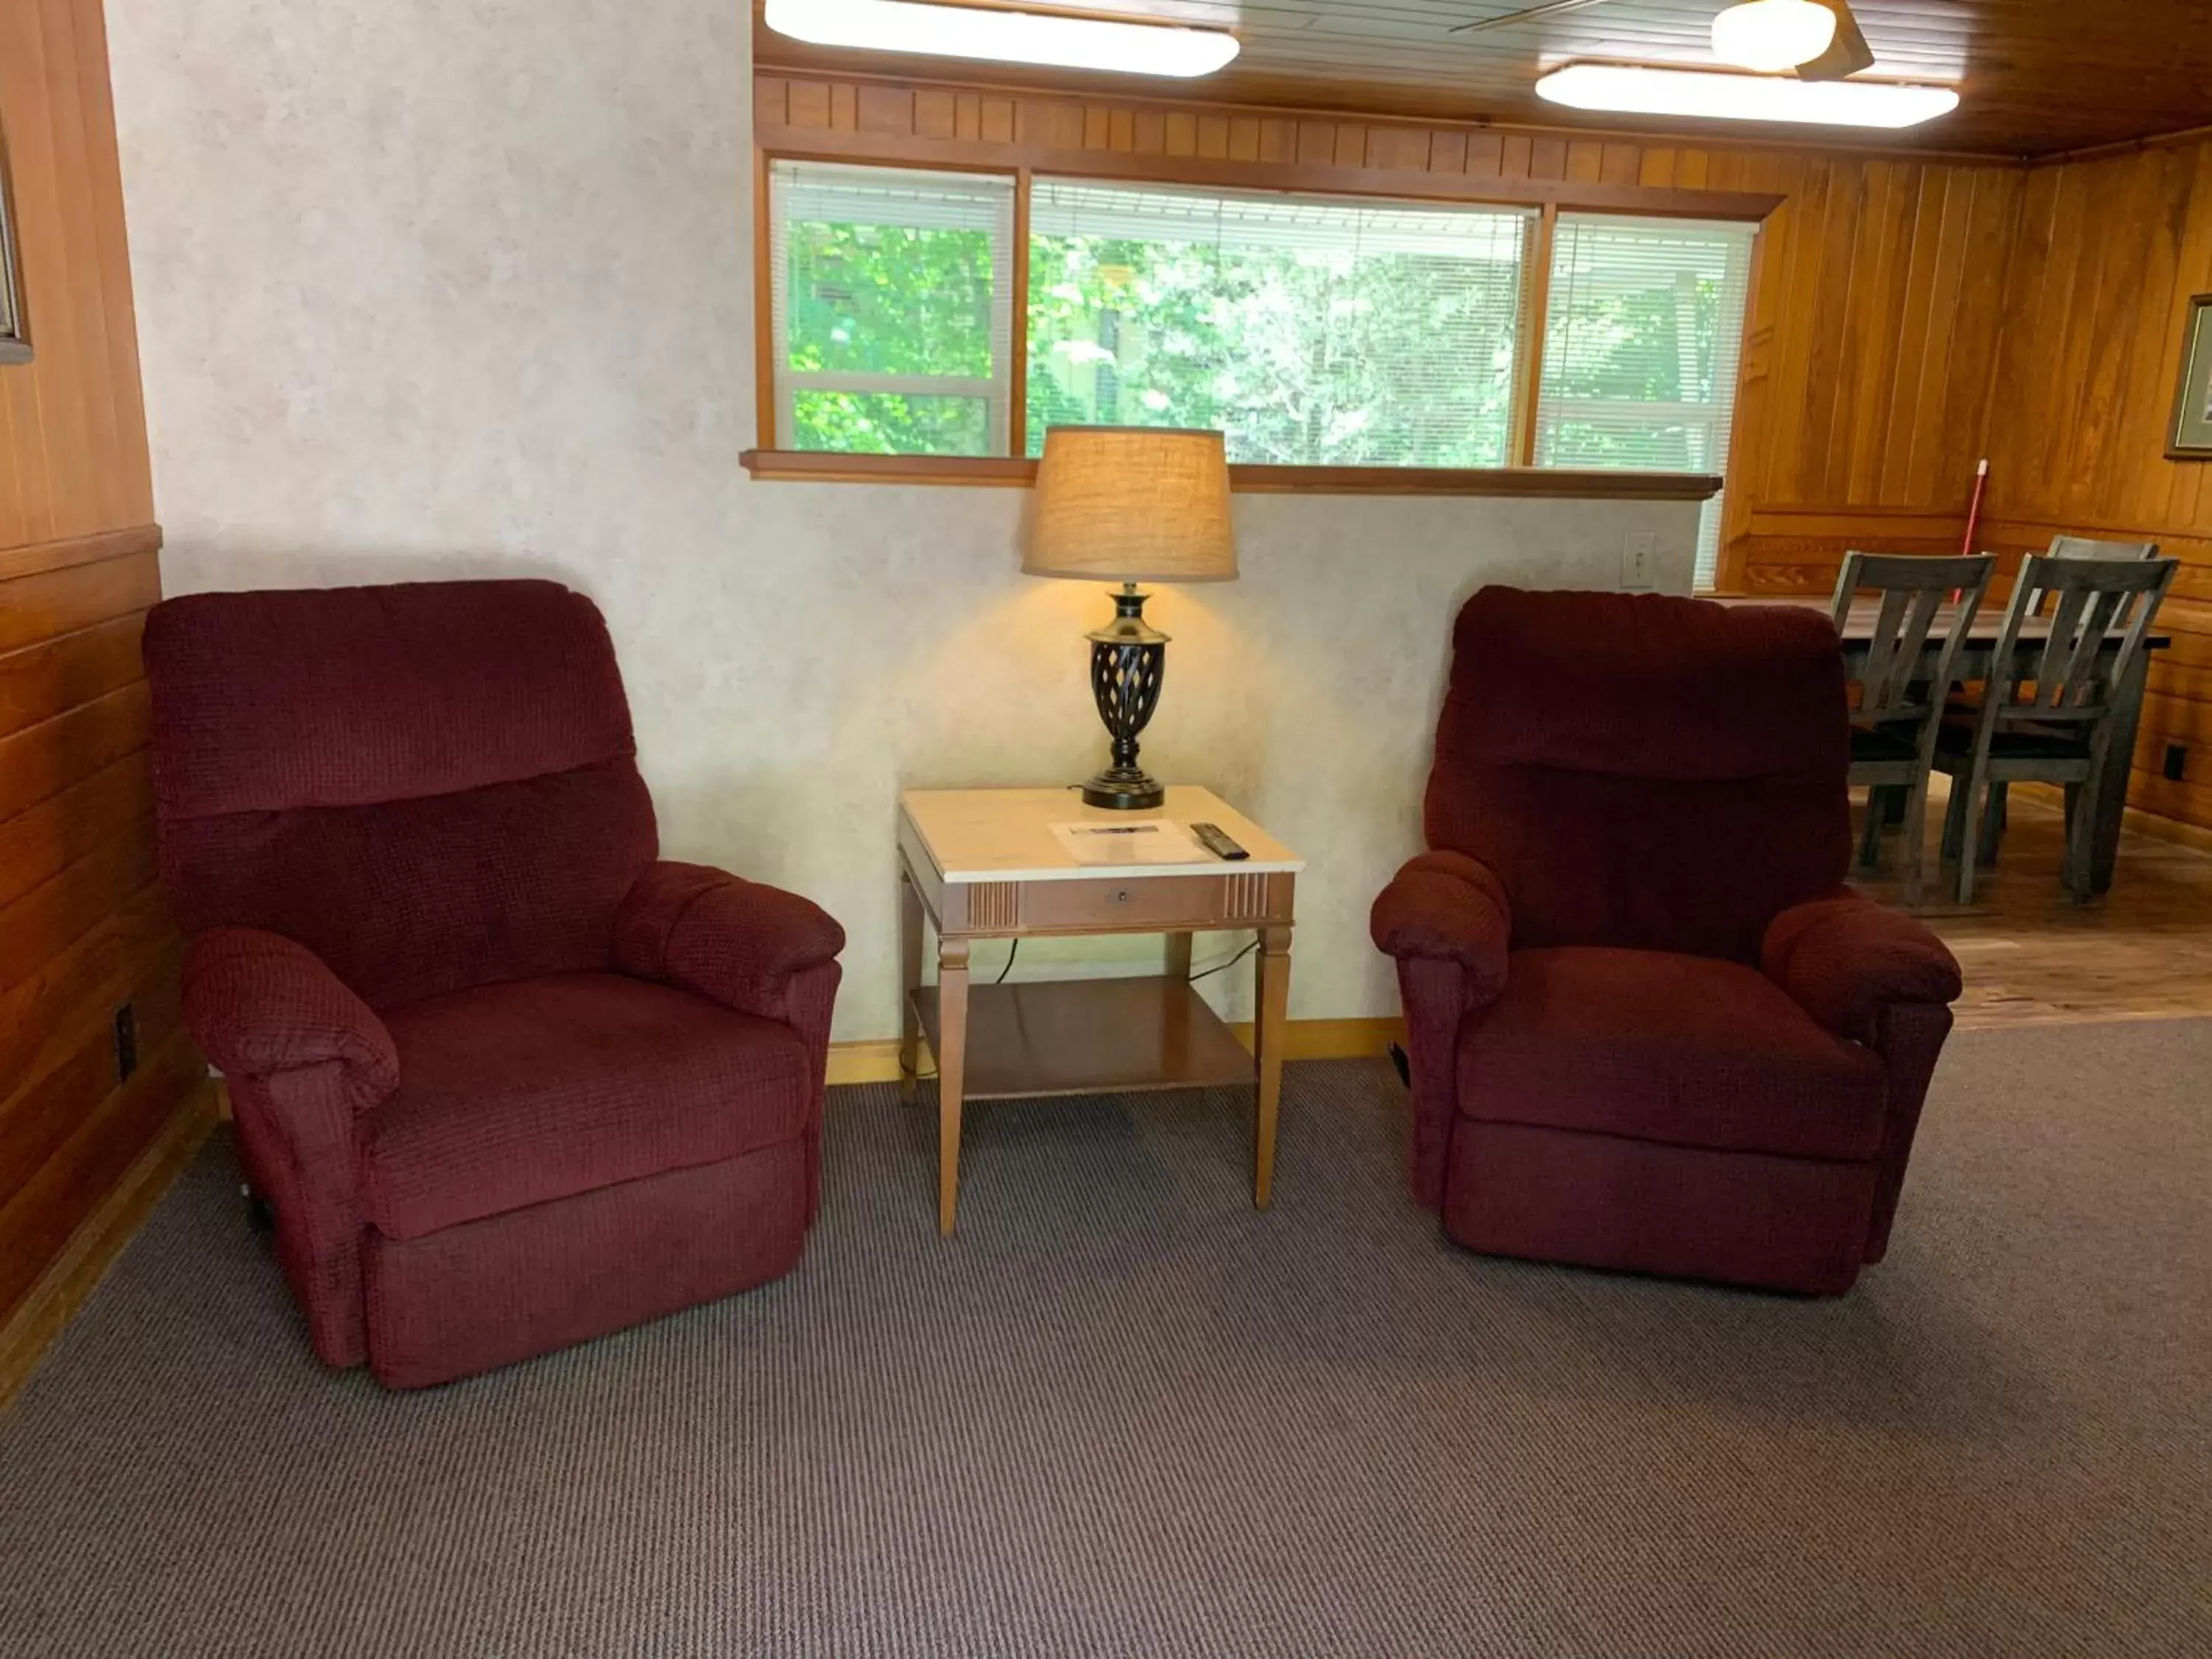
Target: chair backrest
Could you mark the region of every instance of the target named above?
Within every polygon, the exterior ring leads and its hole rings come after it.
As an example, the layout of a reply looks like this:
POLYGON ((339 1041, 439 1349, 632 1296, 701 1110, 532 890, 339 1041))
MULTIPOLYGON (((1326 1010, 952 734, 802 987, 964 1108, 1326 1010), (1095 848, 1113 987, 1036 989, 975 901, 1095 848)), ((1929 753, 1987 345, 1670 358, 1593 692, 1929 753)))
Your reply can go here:
POLYGON ((1950 684, 1954 664, 1994 574, 1994 556, 1923 557, 1851 552, 1845 556, 1832 604, 1832 618, 1841 633, 1861 592, 1880 593, 1861 678, 1862 695, 1856 715, 1863 723, 1928 721, 1938 716, 1950 684), (1931 633, 1939 641, 1932 673, 1921 665, 1931 633))
POLYGON ((2046 556, 2063 558, 2099 559, 2130 562, 2153 559, 2159 556, 2159 544, 2155 542, 2110 541, 2063 535, 2053 536, 2046 556))
POLYGON ((196 595, 165 602, 149 613, 143 646, 154 707, 154 769, 160 862, 180 924, 189 934, 226 924, 267 928, 308 945, 372 1006, 381 1006, 475 984, 611 965, 614 909, 658 850, 652 805, 635 766, 629 709, 605 622, 589 600, 551 581, 516 580, 196 595))
POLYGON ((2113 706, 2113 687, 2124 683, 2146 647, 2151 625, 2178 573, 2179 561, 2166 559, 2127 562, 2030 556, 2024 562, 1998 635, 1992 672, 1984 706, 1985 717, 2000 726, 2096 721, 2113 706), (2024 640, 2033 662, 2022 661, 2024 640), (2039 632, 2047 628, 2039 649, 2034 648, 2039 632), (2047 619, 2040 614, 2047 602, 2052 607, 2047 619))
POLYGON ((1494 870, 1510 894, 1515 947, 1603 945, 1756 961, 1765 927, 1784 908, 1831 891, 1844 879, 1850 854, 1850 725, 1841 650, 1827 617, 1799 606, 1739 607, 1656 595, 1528 592, 1492 586, 1476 594, 1461 611, 1424 814, 1429 845, 1468 853, 1494 870))

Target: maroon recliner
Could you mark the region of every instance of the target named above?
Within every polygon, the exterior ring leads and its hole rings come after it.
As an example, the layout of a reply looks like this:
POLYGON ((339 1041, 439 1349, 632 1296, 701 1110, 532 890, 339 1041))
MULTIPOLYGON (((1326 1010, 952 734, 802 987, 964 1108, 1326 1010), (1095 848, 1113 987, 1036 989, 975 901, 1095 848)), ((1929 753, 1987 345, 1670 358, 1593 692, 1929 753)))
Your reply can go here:
POLYGON ((1784 607, 1736 609, 1674 598, 1485 588, 1462 609, 1425 808, 1428 852, 1408 863, 1373 906, 1374 941, 1396 961, 1408 1027, 1413 1103, 1413 1186, 1455 1240, 1481 1252, 1826 1294, 1840 1293, 1885 1252, 1919 1114, 1961 984, 1956 961, 1920 924, 1847 890, 1849 721, 1841 653, 1826 616, 1784 607))
POLYGON ((796 1264, 815 1210, 826 1048, 843 933, 806 899, 697 866, 658 862, 654 811, 635 764, 629 712, 605 625, 591 601, 550 581, 520 580, 200 595, 157 605, 145 627, 161 869, 188 943, 183 995, 189 1028, 228 1081, 246 1177, 273 1209, 276 1249, 321 1358, 402 1388, 433 1384, 520 1359, 773 1280, 796 1264))

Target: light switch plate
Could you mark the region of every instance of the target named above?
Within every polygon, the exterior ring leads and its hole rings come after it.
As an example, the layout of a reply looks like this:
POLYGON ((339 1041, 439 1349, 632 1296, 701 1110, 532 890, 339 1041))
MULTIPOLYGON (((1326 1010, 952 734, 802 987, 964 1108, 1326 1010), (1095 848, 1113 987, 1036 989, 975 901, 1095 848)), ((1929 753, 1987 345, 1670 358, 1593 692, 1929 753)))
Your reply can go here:
POLYGON ((1648 532, 1631 532, 1625 540, 1622 566, 1622 586, 1629 591, 1649 591, 1655 586, 1656 534, 1648 532))

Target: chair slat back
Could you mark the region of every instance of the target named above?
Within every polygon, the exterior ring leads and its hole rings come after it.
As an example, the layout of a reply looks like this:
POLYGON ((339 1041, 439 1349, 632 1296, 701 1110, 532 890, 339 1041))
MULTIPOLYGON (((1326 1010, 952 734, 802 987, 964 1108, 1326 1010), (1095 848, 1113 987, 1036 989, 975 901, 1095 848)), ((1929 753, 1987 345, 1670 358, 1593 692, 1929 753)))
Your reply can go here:
POLYGON ((1985 707, 2002 725, 2094 722, 2108 712, 2115 687, 2125 682, 2146 647, 2152 623, 2179 571, 2178 560, 2152 559, 2129 562, 2032 556, 2024 562, 1999 635, 1985 707), (2053 604, 2049 632, 2031 670, 2021 672, 2020 637, 2046 602, 2053 604))
POLYGON ((2157 542, 2110 541, 2063 535, 2053 536, 2046 556, 2134 562, 2156 558, 2160 553, 2157 542))
POLYGON ((1952 668, 1993 575, 1996 561, 1991 556, 1923 557, 1851 552, 1846 555, 1832 600, 1832 615, 1840 631, 1862 591, 1880 593, 1881 600, 1861 675, 1861 700, 1856 718, 1871 724, 1932 719, 1940 711, 1951 681, 1952 668), (1923 669, 1923 655, 1940 622, 1944 628, 1932 674, 1923 669), (1945 615, 1954 592, 1959 600, 1945 615))

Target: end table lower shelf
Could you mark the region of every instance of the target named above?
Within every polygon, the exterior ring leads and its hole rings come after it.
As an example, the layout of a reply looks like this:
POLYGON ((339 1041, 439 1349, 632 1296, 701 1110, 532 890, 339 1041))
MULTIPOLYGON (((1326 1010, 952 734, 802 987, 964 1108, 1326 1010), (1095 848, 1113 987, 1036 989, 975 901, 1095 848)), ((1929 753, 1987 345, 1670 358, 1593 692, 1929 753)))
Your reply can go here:
MULTIPOLYGON (((967 1100, 1116 1093, 1253 1083, 1255 1059, 1186 980, 1156 975, 970 987, 963 1093, 967 1100)), ((923 987, 911 994, 931 1053, 942 1053, 939 999, 936 987, 923 987)))

